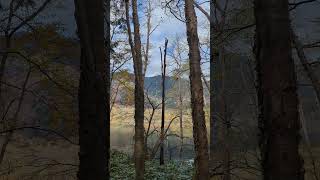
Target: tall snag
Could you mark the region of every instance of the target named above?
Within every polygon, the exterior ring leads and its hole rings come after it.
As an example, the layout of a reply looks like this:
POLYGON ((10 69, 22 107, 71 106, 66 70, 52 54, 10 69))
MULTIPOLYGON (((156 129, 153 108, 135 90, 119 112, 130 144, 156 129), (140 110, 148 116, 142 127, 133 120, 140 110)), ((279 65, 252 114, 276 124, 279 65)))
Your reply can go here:
POLYGON ((296 84, 295 67, 292 57, 291 47, 290 24, 288 6, 288 0, 267 1, 263 0, 255 0, 256 34, 256 45, 255 50, 257 61, 258 97, 260 112, 259 120, 260 136, 260 145, 262 157, 262 164, 264 179, 269 180, 281 179, 300 180, 304 180, 304 174, 302 170, 302 160, 298 152, 300 136, 299 135, 300 126, 299 122, 297 90, 296 84))
POLYGON ((167 50, 168 41, 166 38, 165 42, 165 46, 164 53, 163 61, 162 58, 162 51, 160 47, 161 60, 162 76, 162 106, 161 123, 161 135, 162 141, 161 139, 160 156, 160 165, 164 165, 164 141, 165 137, 164 133, 165 117, 165 88, 166 70, 166 66, 167 66, 166 62, 167 50))
MULTIPOLYGON (((80 79, 79 90, 79 143, 80 147, 79 158, 80 162, 78 176, 78 180, 87 180, 91 179, 100 180, 104 180, 109 178, 108 158, 109 156, 109 132, 110 128, 109 123, 110 119, 109 104, 109 67, 110 55, 106 56, 104 38, 104 8, 103 0, 93 0, 89 1, 75 0, 75 16, 77 21, 78 31, 81 47, 80 79)), ((110 49, 110 43, 106 47, 110 49)), ((109 9, 105 10, 108 14, 109 9)), ((106 2, 110 4, 109 0, 106 2)), ((108 34, 106 38, 109 38, 108 34)))
POLYGON ((193 134, 195 149, 195 179, 200 180, 209 180, 209 173, 208 162, 209 160, 208 149, 207 128, 206 130, 205 117, 204 110, 203 89, 201 77, 201 68, 200 63, 201 59, 199 47, 199 41, 197 29, 197 19, 194 7, 194 0, 185 0, 185 11, 187 34, 187 38, 189 47, 190 77, 191 100, 192 114, 193 130, 193 134))

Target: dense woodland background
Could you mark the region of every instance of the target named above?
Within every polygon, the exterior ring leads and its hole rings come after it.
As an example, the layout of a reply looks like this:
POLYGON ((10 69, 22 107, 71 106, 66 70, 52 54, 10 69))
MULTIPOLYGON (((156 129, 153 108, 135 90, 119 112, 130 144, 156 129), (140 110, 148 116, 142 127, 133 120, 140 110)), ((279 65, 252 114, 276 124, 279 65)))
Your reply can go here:
POLYGON ((195 179, 202 180, 211 179, 320 180, 320 79, 320 1, 316 0, 209 0, 94 0, 88 1, 74 0, 0 0, 0 179, 82 180, 101 179, 195 179))

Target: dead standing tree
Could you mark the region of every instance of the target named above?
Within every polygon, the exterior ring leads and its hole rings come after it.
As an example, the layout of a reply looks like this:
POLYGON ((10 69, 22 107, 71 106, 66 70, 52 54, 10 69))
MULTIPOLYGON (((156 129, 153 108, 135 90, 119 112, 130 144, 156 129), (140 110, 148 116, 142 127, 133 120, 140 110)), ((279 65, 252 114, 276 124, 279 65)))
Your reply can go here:
POLYGON ((162 56, 162 50, 160 46, 161 61, 162 77, 162 106, 161 123, 161 135, 160 133, 161 139, 160 156, 160 165, 164 165, 164 134, 165 116, 165 87, 166 71, 167 61, 166 63, 167 53, 167 49, 168 41, 166 38, 165 43, 164 56, 162 56))

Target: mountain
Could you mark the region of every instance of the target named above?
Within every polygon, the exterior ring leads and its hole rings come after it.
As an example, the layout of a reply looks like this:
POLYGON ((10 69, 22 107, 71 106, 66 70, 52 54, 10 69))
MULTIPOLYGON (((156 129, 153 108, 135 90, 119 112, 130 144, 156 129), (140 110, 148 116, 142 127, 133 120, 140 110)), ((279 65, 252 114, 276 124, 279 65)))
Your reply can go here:
MULTIPOLYGON (((146 91, 152 96, 161 97, 162 91, 162 76, 160 75, 156 75, 158 76, 146 77, 145 78, 145 82, 144 86, 146 91)), ((166 92, 173 88, 174 84, 175 84, 176 80, 174 77, 166 76, 165 81, 165 90, 166 92)), ((184 81, 186 81, 185 79, 184 81)))

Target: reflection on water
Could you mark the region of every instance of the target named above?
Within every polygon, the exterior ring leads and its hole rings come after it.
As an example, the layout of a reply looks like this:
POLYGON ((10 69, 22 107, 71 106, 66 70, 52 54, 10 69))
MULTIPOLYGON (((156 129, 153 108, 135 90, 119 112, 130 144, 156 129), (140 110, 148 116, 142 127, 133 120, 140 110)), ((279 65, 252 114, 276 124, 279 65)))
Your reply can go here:
MULTIPOLYGON (((133 135, 134 137, 134 127, 127 126, 125 127, 111 127, 111 149, 115 149, 132 155, 133 151, 134 140, 133 135)), ((165 156, 169 159, 179 159, 180 140, 179 137, 172 135, 173 136, 168 136, 168 137, 165 142, 165 156)), ((182 156, 183 159, 191 159, 194 157, 193 142, 192 138, 184 138, 184 140, 182 156)), ((153 146, 158 139, 160 137, 156 134, 149 137, 148 142, 148 146, 153 146)))

